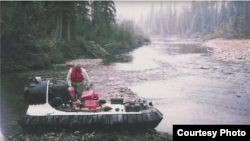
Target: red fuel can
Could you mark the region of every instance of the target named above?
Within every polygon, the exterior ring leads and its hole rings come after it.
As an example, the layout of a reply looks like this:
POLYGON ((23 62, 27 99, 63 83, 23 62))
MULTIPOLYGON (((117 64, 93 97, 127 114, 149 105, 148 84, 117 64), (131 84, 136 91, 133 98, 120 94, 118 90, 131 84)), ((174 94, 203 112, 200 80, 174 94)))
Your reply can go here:
POLYGON ((85 100, 93 100, 95 95, 94 96, 94 91, 92 90, 88 91, 83 92, 80 98, 81 103, 82 102, 85 102, 85 100))
POLYGON ((85 103, 85 108, 93 109, 97 109, 95 108, 99 107, 99 102, 95 100, 86 100, 85 103))
POLYGON ((95 91, 92 90, 87 91, 83 92, 80 98, 81 103, 82 102, 85 102, 85 100, 94 100, 94 98, 97 98, 95 100, 98 100, 99 99, 99 95, 93 92, 95 91))

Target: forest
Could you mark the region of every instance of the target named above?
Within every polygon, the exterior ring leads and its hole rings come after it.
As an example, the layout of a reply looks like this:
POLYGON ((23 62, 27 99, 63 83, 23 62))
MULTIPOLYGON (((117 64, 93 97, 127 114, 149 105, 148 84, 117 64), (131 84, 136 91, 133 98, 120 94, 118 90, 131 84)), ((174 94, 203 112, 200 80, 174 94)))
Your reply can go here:
POLYGON ((96 55, 90 43, 95 43, 104 49, 108 54, 113 55, 123 53, 141 45, 145 42, 150 42, 149 36, 160 36, 167 37, 175 35, 186 38, 201 38, 205 40, 217 38, 236 39, 250 39, 250 1, 193 1, 185 2, 185 5, 179 6, 179 2, 172 2, 168 1, 162 2, 160 8, 155 8, 153 3, 148 15, 139 19, 139 23, 135 24, 133 20, 126 20, 118 21, 116 17, 116 7, 114 1, 1 1, 1 72, 9 72, 24 71, 44 68, 52 64, 63 63, 68 60, 83 56, 86 58, 102 58, 103 56, 96 55))
POLYGON ((133 21, 125 20, 118 22, 116 20, 116 7, 114 1, 1 1, 1 73, 10 72, 25 71, 44 68, 52 64, 63 63, 67 60, 76 58, 83 55, 86 58, 100 58, 92 52, 90 43, 95 43, 104 48, 105 51, 112 55, 117 54, 138 46, 144 41, 149 41, 140 30, 135 27, 133 21))
POLYGON ((211 39, 215 38, 238 39, 250 39, 250 1, 201 1, 185 2, 185 4, 182 2, 172 2, 166 1, 161 3, 160 8, 156 9, 157 8, 153 4, 149 13, 147 17, 140 17, 140 23, 144 23, 142 26, 146 33, 153 35, 169 36, 174 35, 184 36, 192 38, 198 38, 211 39), (182 6, 180 7, 180 3, 182 6))

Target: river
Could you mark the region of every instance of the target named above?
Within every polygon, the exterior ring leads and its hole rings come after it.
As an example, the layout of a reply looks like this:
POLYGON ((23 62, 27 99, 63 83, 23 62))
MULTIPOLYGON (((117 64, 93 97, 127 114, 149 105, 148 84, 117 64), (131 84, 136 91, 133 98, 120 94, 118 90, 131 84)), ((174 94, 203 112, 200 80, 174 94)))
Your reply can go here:
POLYGON ((175 124, 250 124, 250 66, 239 64, 224 64, 211 60, 209 53, 207 52, 207 48, 201 47, 202 43, 197 41, 169 39, 170 40, 155 41, 150 45, 138 49, 131 53, 133 60, 131 63, 120 63, 116 65, 116 69, 125 71, 129 73, 134 73, 140 76, 140 78, 145 81, 130 85, 129 88, 140 96, 153 100, 155 107, 163 113, 164 118, 160 125, 156 129, 160 131, 168 132, 172 133, 172 125, 175 124))
MULTIPOLYGON (((110 94, 111 89, 115 89, 119 87, 128 87, 139 96, 147 98, 153 101, 155 107, 161 111, 164 117, 162 121, 155 130, 172 133, 172 124, 250 124, 250 66, 241 64, 225 64, 212 60, 210 55, 205 47, 200 47, 205 42, 181 39, 153 39, 152 43, 139 48, 125 55, 116 60, 107 60, 102 63, 100 59, 89 60, 85 60, 85 68, 89 74, 91 80, 94 85, 94 90, 99 91, 100 97, 104 97, 110 94)), ((26 83, 28 77, 41 76, 45 78, 65 79, 68 71, 68 66, 58 69, 50 69, 20 73, 5 74, 1 76, 1 126, 3 134, 7 136, 17 134, 21 129, 17 125, 16 120, 20 114, 25 113, 27 106, 23 104, 23 89, 26 83)), ((68 61, 68 64, 75 61, 68 61)))

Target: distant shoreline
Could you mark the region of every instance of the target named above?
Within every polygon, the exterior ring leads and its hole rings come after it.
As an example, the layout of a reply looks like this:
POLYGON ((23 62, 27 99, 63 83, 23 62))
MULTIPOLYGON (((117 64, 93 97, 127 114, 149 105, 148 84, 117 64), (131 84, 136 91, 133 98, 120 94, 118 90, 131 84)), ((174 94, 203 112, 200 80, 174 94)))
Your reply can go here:
POLYGON ((246 39, 242 40, 235 39, 229 40, 219 38, 217 39, 210 40, 203 44, 207 47, 213 48, 212 55, 212 59, 225 63, 232 63, 243 64, 250 63, 250 39, 246 39))

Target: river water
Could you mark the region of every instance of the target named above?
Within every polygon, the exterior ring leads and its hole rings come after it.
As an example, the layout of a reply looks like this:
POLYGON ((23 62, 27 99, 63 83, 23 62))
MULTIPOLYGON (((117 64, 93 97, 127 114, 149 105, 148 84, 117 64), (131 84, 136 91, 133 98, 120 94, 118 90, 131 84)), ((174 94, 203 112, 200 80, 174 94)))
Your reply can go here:
MULTIPOLYGON (((106 60, 100 63, 100 60, 85 60, 84 66, 89 74, 91 80, 94 85, 93 89, 100 92, 100 97, 107 95, 110 88, 125 87, 129 88, 138 95, 153 101, 155 107, 163 113, 163 120, 155 130, 172 133, 172 124, 250 124, 250 66, 241 64, 225 64, 212 60, 210 55, 205 47, 201 47, 203 43, 198 41, 179 39, 153 39, 152 44, 141 47, 117 59, 106 60)), ((5 136, 14 135, 22 130, 17 125, 17 120, 18 116, 24 114, 28 106, 23 104, 23 89, 28 77, 41 76, 45 78, 57 78, 65 81, 68 69, 68 66, 61 69, 51 69, 21 73, 5 74, 1 76, 1 130, 5 136)))
POLYGON ((116 69, 125 71, 128 73, 134 73, 140 76, 143 81, 129 86, 133 92, 137 93, 139 96, 147 98, 153 101, 156 108, 160 110, 164 115, 164 119, 156 129, 160 131, 168 132, 172 133, 172 125, 175 124, 250 124, 250 66, 239 64, 224 64, 211 60, 210 56, 207 51, 207 48, 201 47, 202 42, 198 42, 187 40, 182 41, 173 39, 174 40, 167 40, 155 41, 150 45, 139 48, 130 54, 134 60, 130 63, 116 63, 116 69))

